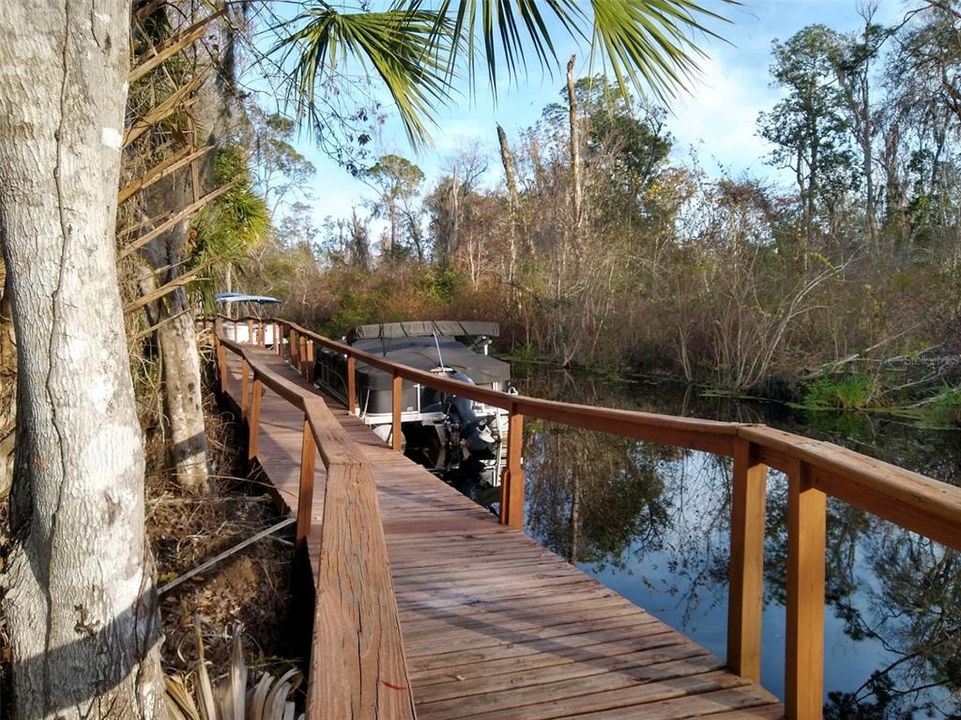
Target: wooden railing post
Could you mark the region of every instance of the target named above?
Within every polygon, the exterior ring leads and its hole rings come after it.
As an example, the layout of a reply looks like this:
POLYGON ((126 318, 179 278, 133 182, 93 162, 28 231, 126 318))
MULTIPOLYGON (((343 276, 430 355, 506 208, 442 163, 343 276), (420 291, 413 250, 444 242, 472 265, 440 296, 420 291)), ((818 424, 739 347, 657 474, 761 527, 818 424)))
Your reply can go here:
POLYGON ((299 337, 298 360, 298 371, 302 378, 306 379, 307 353, 307 338, 301 334, 299 337))
POLYGON ((261 379, 255 373, 252 388, 252 395, 249 415, 248 416, 248 462, 252 462, 256 457, 259 447, 259 427, 262 393, 263 391, 261 379))
POLYGON ((218 343, 217 355, 219 382, 219 386, 221 394, 226 394, 228 389, 228 371, 226 355, 226 349, 223 345, 218 343))
POLYGON ((510 410, 507 443, 507 453, 506 466, 501 477, 500 511, 500 523, 516 529, 522 529, 524 516, 525 488, 525 480, 521 460, 523 444, 523 416, 517 410, 516 405, 512 404, 510 410))
POLYGON ((348 356, 346 373, 347 395, 346 401, 347 405, 348 414, 354 414, 357 406, 356 389, 356 358, 352 356, 348 356))
POLYGON ((247 344, 254 344, 254 322, 252 318, 248 318, 246 322, 247 327, 248 331, 248 335, 247 344))
POLYGON ((756 682, 760 682, 761 660, 761 623, 763 604, 763 563, 767 467, 756 460, 757 448, 747 440, 735 439, 734 451, 733 488, 732 494, 729 581, 728 631, 727 640, 727 666, 733 673, 756 682))
POLYGON ((398 451, 402 450, 402 403, 403 399, 402 388, 402 378, 395 370, 393 374, 392 383, 392 448, 398 451))
POLYGON ((314 360, 315 348, 313 340, 308 340, 306 346, 306 362, 304 375, 307 382, 312 385, 314 378, 314 360))
POLYGON ((299 348, 298 339, 298 333, 291 328, 289 338, 289 363, 293 369, 296 367, 299 371, 299 363, 298 352, 299 348))
POLYGON ((250 381, 250 365, 245 357, 242 362, 241 373, 241 407, 242 417, 246 419, 249 406, 248 400, 248 396, 250 381))
POLYGON ((823 684, 825 552, 826 529, 826 495, 811 484, 808 466, 800 460, 791 458, 788 474, 788 565, 787 571, 785 712, 787 720, 816 720, 822 718, 823 684))
POLYGON ((305 414, 303 426, 303 435, 300 474, 296 531, 296 546, 298 550, 306 549, 306 541, 310 531, 315 467, 317 451, 309 421, 305 414))
POLYGON ((265 332, 266 324, 262 318, 258 319, 258 336, 259 346, 262 348, 266 347, 266 343, 265 332))

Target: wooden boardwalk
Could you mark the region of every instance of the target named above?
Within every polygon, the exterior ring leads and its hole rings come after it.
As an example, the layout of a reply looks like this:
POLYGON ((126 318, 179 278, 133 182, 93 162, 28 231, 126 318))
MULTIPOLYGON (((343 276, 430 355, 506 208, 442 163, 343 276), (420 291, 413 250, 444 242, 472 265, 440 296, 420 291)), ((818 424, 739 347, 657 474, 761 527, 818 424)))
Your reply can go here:
MULTIPOLYGON (((332 401, 331 410, 374 470, 417 715, 421 719, 455 720, 459 718, 546 720, 553 718, 615 719, 712 717, 718 720, 783 717, 783 708, 769 692, 726 671, 723 662, 522 534, 499 524, 496 518, 416 464, 384 445, 360 420, 332 401)), ((268 389, 261 404, 258 462, 289 506, 296 509, 304 416, 268 389)), ((323 515, 324 469, 318 462, 308 548, 315 567, 319 530, 323 515)), ((278 357, 266 351, 250 348, 265 364, 309 393, 312 389, 278 357)), ((230 378, 227 391, 239 406, 239 358, 229 354, 230 378)))

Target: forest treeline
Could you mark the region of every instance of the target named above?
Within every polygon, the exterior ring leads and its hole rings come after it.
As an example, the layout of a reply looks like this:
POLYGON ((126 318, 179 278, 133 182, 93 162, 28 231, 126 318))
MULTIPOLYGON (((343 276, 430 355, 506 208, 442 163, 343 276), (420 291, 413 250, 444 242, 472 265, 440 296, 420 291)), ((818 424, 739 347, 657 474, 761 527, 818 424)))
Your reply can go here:
POLYGON ((768 183, 747 175, 706 173, 693 152, 685 162, 668 129, 668 109, 626 98, 605 77, 572 78, 534 127, 507 131, 496 126, 500 157, 469 149, 450 159, 444 176, 431 187, 414 162, 393 154, 351 169, 377 191, 377 201, 317 227, 310 221, 308 198, 294 196, 313 169, 289 145, 291 127, 265 137, 283 150, 270 161, 253 157, 254 175, 276 177, 277 162, 302 172, 278 210, 280 232, 247 265, 245 284, 281 296, 286 314, 334 334, 358 323, 437 317, 475 317, 499 321, 513 355, 545 357, 562 364, 614 371, 662 373, 735 391, 799 398, 798 388, 812 405, 849 406, 931 403, 951 409, 961 404, 957 383, 961 377, 961 155, 961 21, 951 5, 932 4, 895 27, 878 25, 866 10, 862 29, 848 34, 815 24, 772 46, 770 73, 784 98, 757 118, 757 132, 774 147, 766 161, 793 182, 768 183), (495 172, 502 180, 493 188, 484 183, 495 172))

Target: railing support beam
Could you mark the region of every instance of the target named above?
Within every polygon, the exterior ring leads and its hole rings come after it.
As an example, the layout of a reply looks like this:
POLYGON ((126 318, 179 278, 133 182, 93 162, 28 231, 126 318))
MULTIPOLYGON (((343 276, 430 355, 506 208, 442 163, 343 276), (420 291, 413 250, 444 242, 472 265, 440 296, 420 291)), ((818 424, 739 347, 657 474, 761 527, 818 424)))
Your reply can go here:
POLYGON ((349 414, 354 414, 357 406, 356 387, 356 358, 352 356, 348 356, 347 361, 347 377, 346 381, 347 385, 347 409, 349 414))
POLYGON ((306 343, 306 352, 305 356, 306 360, 304 371, 304 377, 307 382, 312 385, 314 378, 314 353, 315 349, 313 340, 308 340, 306 343))
POLYGON ((219 390, 222 395, 226 394, 227 390, 227 372, 226 349, 220 341, 219 336, 215 334, 215 351, 217 371, 218 386, 219 390))
POLYGON ((756 460, 756 447, 746 440, 737 439, 735 443, 731 521, 727 655, 727 666, 733 673, 756 682, 760 682, 761 660, 761 623, 763 604, 763 563, 767 467, 756 460))
POLYGON ((403 398, 402 389, 403 378, 394 371, 392 379, 392 448, 397 451, 401 451, 403 446, 402 423, 402 402, 403 398))
POLYGON ((523 433, 523 423, 524 417, 517 410, 513 404, 510 410, 507 443, 507 453, 506 466, 503 472, 501 480, 500 513, 500 523, 516 529, 522 529, 524 517, 525 487, 525 480, 522 465, 523 433))
POLYGON ((261 379, 255 375, 252 390, 252 395, 250 412, 248 416, 248 463, 254 462, 259 448, 259 426, 260 420, 261 402, 263 390, 261 379))
POLYGON ((792 459, 788 473, 788 518, 787 619, 785 705, 787 720, 818 720, 822 717, 823 685, 825 549, 826 533, 826 495, 814 487, 810 479, 808 466, 800 460, 792 459))
POLYGON ((306 380, 307 376, 307 338, 303 335, 299 335, 298 360, 298 371, 302 378, 306 380))
POLYGON ((303 426, 303 434, 297 516, 296 533, 296 549, 305 551, 307 538, 310 532, 315 468, 317 450, 308 418, 305 416, 303 426))
POLYGON ((249 407, 248 398, 250 383, 250 366, 248 361, 245 357, 242 361, 241 372, 241 417, 246 419, 249 407))

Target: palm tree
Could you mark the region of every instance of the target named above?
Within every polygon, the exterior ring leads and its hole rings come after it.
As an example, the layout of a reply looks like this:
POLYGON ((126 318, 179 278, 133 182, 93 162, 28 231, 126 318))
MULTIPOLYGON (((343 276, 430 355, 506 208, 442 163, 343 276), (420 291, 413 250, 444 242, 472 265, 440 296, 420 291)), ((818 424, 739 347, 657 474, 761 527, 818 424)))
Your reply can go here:
MULTIPOLYGON (((389 10, 345 12, 322 0, 314 0, 317 5, 305 9, 291 23, 292 31, 280 44, 285 60, 294 57, 293 76, 299 108, 305 112, 312 110, 315 87, 332 75, 342 58, 353 58, 384 82, 394 101, 412 143, 417 144, 429 137, 427 126, 439 107, 449 103, 456 73, 466 61, 466 76, 474 89, 479 45, 483 46, 483 63, 494 95, 497 89, 497 66, 502 54, 510 80, 527 71, 527 56, 532 52, 543 70, 557 63, 554 41, 546 22, 551 19, 581 44, 589 44, 591 56, 610 69, 623 93, 632 85, 640 91, 651 90, 661 101, 691 80, 703 53, 692 37, 696 33, 717 37, 704 23, 725 19, 693 0, 592 0, 588 9, 573 0, 499 2, 495 0, 441 0, 437 9, 426 8, 422 0, 397 0, 389 10)), ((738 0, 720 0, 727 4, 738 4, 738 0)))

